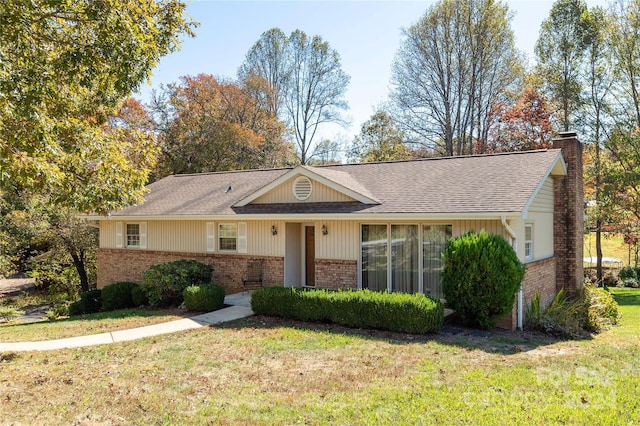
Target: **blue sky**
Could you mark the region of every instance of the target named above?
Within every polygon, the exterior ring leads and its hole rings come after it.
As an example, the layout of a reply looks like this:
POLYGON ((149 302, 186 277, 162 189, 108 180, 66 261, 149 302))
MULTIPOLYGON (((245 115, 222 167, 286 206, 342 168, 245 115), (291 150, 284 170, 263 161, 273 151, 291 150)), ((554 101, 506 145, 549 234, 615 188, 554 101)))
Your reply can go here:
MULTIPOLYGON (((391 66, 402 38, 401 31, 417 21, 435 1, 242 1, 196 0, 187 2, 187 13, 200 24, 193 39, 185 39, 181 51, 165 56, 154 71, 150 86, 145 85, 136 97, 148 102, 151 89, 178 80, 180 76, 204 73, 233 79, 247 52, 264 31, 278 26, 287 35, 297 28, 310 35, 319 35, 340 53, 343 70, 352 77, 346 97, 351 109, 346 113, 352 124, 346 129, 334 125, 320 132, 323 137, 350 142, 359 131, 362 123, 370 118, 376 106, 385 100, 389 91, 391 66)), ((553 0, 509 0, 508 4, 514 15, 512 25, 518 47, 528 54, 533 64, 533 51, 541 23, 547 17, 553 0)), ((589 7, 606 4, 604 1, 586 0, 589 7)))

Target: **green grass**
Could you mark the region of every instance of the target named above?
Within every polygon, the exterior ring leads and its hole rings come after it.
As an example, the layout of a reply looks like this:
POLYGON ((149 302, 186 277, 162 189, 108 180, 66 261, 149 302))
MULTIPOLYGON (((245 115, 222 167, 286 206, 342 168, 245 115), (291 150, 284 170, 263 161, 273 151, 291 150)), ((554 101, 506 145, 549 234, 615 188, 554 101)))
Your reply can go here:
MULTIPOLYGON (((623 236, 615 234, 603 233, 601 241, 603 254, 604 257, 611 257, 621 259, 625 265, 629 265, 629 258, 628 245, 624 243, 623 236)), ((584 236, 584 257, 596 257, 595 233, 589 233, 584 236)))
POLYGON ((0 342, 15 342, 49 340, 84 335, 95 334, 145 326, 183 318, 183 317, 160 310, 127 309, 72 317, 64 319, 26 324, 22 324, 18 321, 0 324, 0 342))
POLYGON ((623 315, 619 327, 582 341, 561 341, 533 333, 496 333, 488 338, 457 335, 415 336, 255 317, 223 325, 123 343, 68 350, 1 354, 0 417, 5 424, 205 424, 240 425, 305 424, 311 425, 352 424, 410 425, 421 424, 611 424, 639 424, 640 412, 640 289, 610 289, 620 303, 623 315))

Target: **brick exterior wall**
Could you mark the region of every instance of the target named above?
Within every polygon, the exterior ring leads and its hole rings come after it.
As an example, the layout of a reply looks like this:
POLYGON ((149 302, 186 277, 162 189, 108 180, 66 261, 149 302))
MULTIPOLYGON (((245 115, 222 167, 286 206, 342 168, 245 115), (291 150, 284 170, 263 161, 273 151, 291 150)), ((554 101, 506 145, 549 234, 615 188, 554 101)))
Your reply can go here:
POLYGON ((342 289, 346 288, 357 289, 357 261, 341 260, 315 259, 316 287, 321 288, 342 289))
MULTIPOLYGON (((526 313, 532 297, 538 292, 541 294, 541 307, 544 308, 549 305, 556 293, 556 257, 549 258, 533 262, 526 264, 526 270, 524 279, 522 284, 523 294, 523 306, 525 313, 522 320, 526 321, 526 313)), ((517 298, 516 300, 513 309, 496 323, 499 328, 513 329, 517 329, 517 298)))
POLYGON ((97 287, 102 288, 107 285, 120 281, 142 282, 144 273, 150 266, 183 259, 194 260, 213 266, 212 281, 223 286, 228 294, 243 292, 242 277, 246 270, 247 259, 263 259, 265 263, 263 271, 263 285, 270 286, 284 285, 284 259, 278 257, 230 255, 213 253, 209 254, 184 253, 138 250, 112 249, 99 249, 97 255, 97 287))
POLYGON ((575 291, 583 288, 583 248, 584 214, 583 170, 582 153, 582 145, 573 132, 560 133, 560 138, 553 140, 553 147, 562 149, 562 154, 567 165, 567 176, 554 179, 554 252, 557 259, 557 271, 556 290, 563 288, 569 291, 575 291))

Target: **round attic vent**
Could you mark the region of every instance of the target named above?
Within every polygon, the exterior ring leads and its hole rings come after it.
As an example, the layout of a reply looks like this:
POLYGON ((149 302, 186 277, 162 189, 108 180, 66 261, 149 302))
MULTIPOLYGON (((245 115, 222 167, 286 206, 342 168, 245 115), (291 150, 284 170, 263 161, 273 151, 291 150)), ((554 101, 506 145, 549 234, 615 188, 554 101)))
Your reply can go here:
POLYGON ((293 187, 293 191, 294 195, 298 200, 302 201, 307 199, 311 194, 312 190, 312 186, 311 182, 307 177, 303 176, 299 176, 294 182, 293 187))

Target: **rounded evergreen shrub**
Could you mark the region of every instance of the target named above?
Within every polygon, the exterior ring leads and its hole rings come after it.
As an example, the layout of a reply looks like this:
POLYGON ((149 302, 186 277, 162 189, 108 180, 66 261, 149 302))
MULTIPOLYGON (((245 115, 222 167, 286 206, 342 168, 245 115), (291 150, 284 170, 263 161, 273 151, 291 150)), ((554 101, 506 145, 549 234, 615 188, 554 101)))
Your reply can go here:
POLYGON ((621 268, 618 275, 618 279, 617 283, 616 283, 618 287, 632 287, 636 288, 639 286, 640 278, 635 268, 631 266, 626 266, 621 268))
POLYGON ((94 313, 99 312, 102 306, 101 290, 97 289, 93 289, 86 292, 82 293, 79 300, 74 302, 69 305, 69 315, 72 316, 77 315, 94 313))
POLYGON ((149 304, 149 299, 147 293, 147 286, 138 285, 131 288, 131 296, 132 302, 134 307, 145 306, 149 304))
POLYGON ((144 281, 148 285, 147 294, 150 305, 163 306, 175 306, 180 305, 183 301, 183 293, 185 288, 191 285, 200 285, 211 281, 212 267, 194 260, 180 260, 152 266, 144 274, 144 281))
POLYGON ((517 291, 524 277, 525 269, 513 249, 503 237, 483 232, 477 233, 472 231, 450 240, 444 254, 444 268, 441 280, 445 297, 450 307, 455 310, 464 324, 468 326, 487 328, 495 325, 495 321, 506 314, 512 309, 517 291))
POLYGON ((140 286, 136 283, 130 282, 118 282, 104 287, 101 292, 102 300, 102 306, 105 311, 111 311, 119 309, 130 308, 135 306, 132 297, 132 289, 140 286))
POLYGON ((197 286, 190 286, 186 287, 183 293, 186 308, 190 311, 213 311, 222 308, 224 305, 225 290, 222 286, 215 284, 205 284, 197 286))

